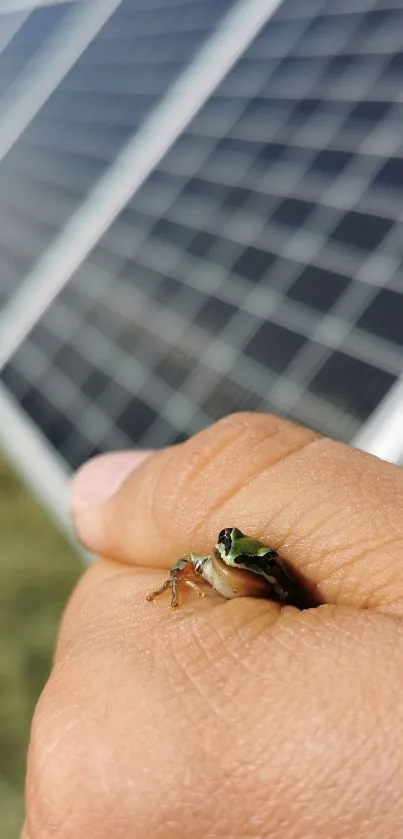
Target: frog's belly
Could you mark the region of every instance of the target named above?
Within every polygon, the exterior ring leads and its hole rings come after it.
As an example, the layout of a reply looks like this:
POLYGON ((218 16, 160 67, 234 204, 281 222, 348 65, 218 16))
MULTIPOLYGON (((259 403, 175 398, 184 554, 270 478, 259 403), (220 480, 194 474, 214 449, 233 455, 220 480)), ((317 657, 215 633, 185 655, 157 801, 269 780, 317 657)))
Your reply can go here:
POLYGON ((203 568, 202 576, 219 594, 228 599, 244 596, 255 597, 267 597, 273 587, 263 576, 247 570, 226 565, 219 557, 213 555, 203 568))

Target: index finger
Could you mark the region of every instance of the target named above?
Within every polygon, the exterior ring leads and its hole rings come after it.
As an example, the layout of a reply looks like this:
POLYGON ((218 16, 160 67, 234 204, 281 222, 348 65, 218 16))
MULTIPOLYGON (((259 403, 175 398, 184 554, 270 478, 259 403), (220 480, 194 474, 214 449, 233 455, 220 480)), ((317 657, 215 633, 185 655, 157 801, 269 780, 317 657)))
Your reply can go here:
POLYGON ((243 413, 230 416, 178 446, 161 451, 143 462, 128 478, 114 496, 97 506, 76 506, 74 498, 78 493, 80 475, 73 485, 73 508, 78 533, 89 549, 115 559, 142 565, 165 567, 184 552, 209 553, 221 528, 235 526, 280 551, 285 560, 314 586, 322 600, 361 607, 374 607, 395 613, 403 612, 403 481, 401 469, 291 423, 268 415, 243 413))

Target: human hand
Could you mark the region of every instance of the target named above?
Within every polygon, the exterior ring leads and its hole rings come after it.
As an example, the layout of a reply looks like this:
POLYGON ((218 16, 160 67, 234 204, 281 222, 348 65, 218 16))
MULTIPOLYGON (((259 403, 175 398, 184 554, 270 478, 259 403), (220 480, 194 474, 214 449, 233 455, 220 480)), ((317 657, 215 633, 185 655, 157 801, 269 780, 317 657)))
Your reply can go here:
POLYGON ((187 442, 146 458, 134 453, 107 455, 85 465, 73 482, 73 509, 77 530, 87 548, 105 557, 84 574, 64 614, 52 673, 35 713, 28 761, 24 839, 167 839, 190 836, 195 839, 399 839, 403 822, 403 550, 403 470, 266 414, 239 414, 228 417, 187 442), (225 601, 214 593, 201 601, 190 592, 182 592, 183 607, 172 612, 168 595, 148 604, 144 597, 166 577, 166 570, 183 551, 209 552, 221 528, 233 525, 273 546, 302 575, 323 605, 303 612, 251 597, 225 601), (98 504, 114 487, 126 474, 126 480, 114 495, 98 504))

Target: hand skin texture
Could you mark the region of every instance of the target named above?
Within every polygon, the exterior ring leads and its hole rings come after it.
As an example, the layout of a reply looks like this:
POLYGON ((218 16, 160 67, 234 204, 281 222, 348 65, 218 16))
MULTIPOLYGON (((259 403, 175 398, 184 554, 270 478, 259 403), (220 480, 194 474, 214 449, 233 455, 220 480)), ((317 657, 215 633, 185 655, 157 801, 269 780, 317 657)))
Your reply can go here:
POLYGON ((33 723, 27 770, 25 839, 289 839, 402 839, 403 829, 403 470, 272 416, 244 413, 229 416, 183 444, 150 455, 126 453, 101 456, 83 467, 72 483, 72 509, 77 530, 85 546, 104 558, 84 573, 67 607, 60 630, 53 671, 38 704, 33 723), (278 549, 323 605, 303 612, 247 597, 226 601, 215 594, 200 600, 189 589, 181 590, 182 608, 172 611, 167 593, 151 605, 144 597, 165 579, 171 563, 183 552, 209 553, 221 528, 234 525, 278 549))

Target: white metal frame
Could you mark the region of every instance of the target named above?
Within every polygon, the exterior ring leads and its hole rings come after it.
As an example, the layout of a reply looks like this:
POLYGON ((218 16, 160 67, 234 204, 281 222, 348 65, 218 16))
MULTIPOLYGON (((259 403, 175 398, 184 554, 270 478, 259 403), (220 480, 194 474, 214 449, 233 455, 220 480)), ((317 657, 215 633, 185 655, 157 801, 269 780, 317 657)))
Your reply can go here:
POLYGON ((403 465, 403 374, 357 434, 353 441, 354 446, 387 461, 403 465))
POLYGON ((79 546, 75 538, 69 514, 68 494, 69 474, 66 466, 34 424, 24 413, 5 387, 0 384, 0 446, 4 451, 8 459, 72 544, 86 562, 91 561, 93 556, 79 546))

